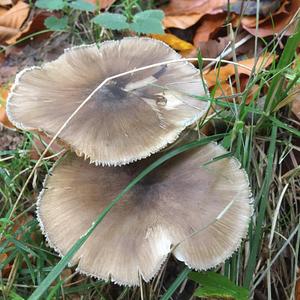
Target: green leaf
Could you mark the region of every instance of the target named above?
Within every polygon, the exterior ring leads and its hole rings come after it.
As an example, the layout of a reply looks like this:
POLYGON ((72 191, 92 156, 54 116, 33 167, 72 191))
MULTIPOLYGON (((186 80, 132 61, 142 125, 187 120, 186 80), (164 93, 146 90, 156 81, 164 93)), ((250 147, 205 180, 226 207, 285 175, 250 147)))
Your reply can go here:
POLYGON ((96 24, 100 25, 108 29, 115 30, 119 30, 128 29, 129 27, 129 25, 125 16, 121 14, 115 13, 101 13, 101 14, 93 18, 92 21, 93 22, 96 24))
POLYGON ((46 9, 50 11, 56 10, 60 10, 64 8, 66 3, 65 2, 64 0, 54 0, 48 1, 50 0, 37 0, 35 4, 38 8, 46 9))
POLYGON ((240 287, 236 285, 232 282, 226 277, 220 274, 213 272, 192 272, 189 276, 190 279, 200 284, 200 288, 199 286, 193 295, 197 297, 214 298, 229 299, 242 300, 249 300, 249 291, 245 288, 240 287))
POLYGON ((134 21, 130 24, 130 28, 134 31, 138 33, 143 33, 147 34, 152 33, 161 34, 165 33, 162 24, 162 20, 164 16, 164 15, 163 11, 159 10, 145 10, 134 15, 133 20, 134 21))
POLYGON ((87 2, 83 0, 75 0, 77 1, 72 1, 72 2, 68 4, 68 6, 74 9, 83 11, 92 12, 96 10, 96 5, 92 3, 87 2))
POLYGON ((138 13, 134 15, 134 18, 146 18, 144 19, 151 18, 156 19, 162 21, 162 20, 164 17, 164 12, 162 10, 158 10, 158 9, 156 10, 146 10, 138 13))
POLYGON ((54 16, 49 16, 51 17, 46 18, 44 22, 45 26, 50 29, 54 31, 60 31, 66 29, 66 28, 68 24, 68 19, 66 16, 60 19, 54 16))

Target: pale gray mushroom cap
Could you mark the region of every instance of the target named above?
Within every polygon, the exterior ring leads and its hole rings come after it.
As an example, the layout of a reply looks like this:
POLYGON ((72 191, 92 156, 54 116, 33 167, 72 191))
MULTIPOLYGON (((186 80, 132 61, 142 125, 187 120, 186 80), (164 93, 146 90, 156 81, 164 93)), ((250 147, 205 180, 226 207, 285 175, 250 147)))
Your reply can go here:
MULTIPOLYGON (((139 275, 147 282, 157 273, 171 251, 178 260, 195 269, 203 270, 213 267, 224 261, 239 247, 241 239, 245 236, 252 211, 248 177, 235 158, 223 158, 206 165, 214 158, 227 153, 223 148, 215 144, 209 144, 200 148, 179 155, 171 159, 148 175, 123 197, 104 218, 75 256, 72 263, 78 263, 78 271, 105 280, 111 280, 119 284, 130 285, 139 285, 139 275)), ((154 157, 119 168, 97 167, 70 153, 62 159, 53 170, 52 175, 46 179, 45 188, 41 193, 38 203, 38 217, 43 231, 50 245, 63 256, 79 238, 83 235, 104 209, 126 186, 132 179, 151 163, 154 157)))
MULTIPOLYGON (((196 121, 204 114, 210 103, 198 100, 194 96, 204 96, 204 88, 197 69, 191 63, 181 62, 161 66, 124 76, 110 81, 97 91, 87 104, 78 112, 58 137, 67 142, 79 155, 83 155, 97 164, 108 165, 123 165, 146 157, 160 150, 176 139, 182 130, 196 121)), ((53 136, 76 109, 101 82, 110 76, 115 75, 141 67, 181 58, 177 53, 163 42, 147 38, 126 38, 119 41, 110 41, 95 45, 75 47, 68 50, 56 60, 39 67, 28 68, 17 75, 16 82, 8 99, 7 108, 9 118, 15 126, 25 130, 39 129, 53 136)))

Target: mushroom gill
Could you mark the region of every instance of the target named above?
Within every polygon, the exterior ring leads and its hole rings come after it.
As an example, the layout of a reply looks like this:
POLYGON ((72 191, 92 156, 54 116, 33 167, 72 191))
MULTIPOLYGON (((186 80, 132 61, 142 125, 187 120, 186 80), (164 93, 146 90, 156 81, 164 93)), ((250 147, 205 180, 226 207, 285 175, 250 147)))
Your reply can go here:
MULTIPOLYGON (((170 252, 179 260, 194 269, 203 270, 213 267, 222 262, 236 250, 246 233, 251 213, 251 195, 247 176, 236 159, 227 157, 212 161, 215 157, 223 156, 227 152, 220 146, 212 143, 181 154, 169 160, 149 174, 129 191, 112 209, 99 225, 74 257, 72 263, 78 263, 78 270, 101 279, 127 285, 139 285, 139 275, 147 282, 157 273, 170 252)), ((38 201, 38 217, 43 231, 50 245, 61 255, 65 255, 78 238, 83 235, 102 211, 122 190, 131 180, 153 161, 154 157, 117 168, 95 166, 69 152, 57 163, 52 171, 52 176, 48 176, 38 201)))

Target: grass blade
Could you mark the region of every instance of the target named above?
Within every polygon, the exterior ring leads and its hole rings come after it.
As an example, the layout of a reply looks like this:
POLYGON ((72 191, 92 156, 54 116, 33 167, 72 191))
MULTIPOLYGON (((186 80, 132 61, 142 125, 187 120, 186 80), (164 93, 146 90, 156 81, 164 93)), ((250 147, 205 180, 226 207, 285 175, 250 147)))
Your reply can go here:
POLYGON ((255 228, 254 229, 254 237, 249 259, 248 264, 246 268, 246 272, 244 284, 244 287, 249 288, 250 284, 251 284, 256 264, 256 260, 260 244, 264 219, 268 201, 268 194, 270 186, 272 182, 272 173, 274 160, 274 156, 276 148, 277 127, 275 124, 272 128, 270 143, 268 153, 268 158, 267 167, 265 175, 265 179, 260 193, 256 201, 256 205, 259 206, 258 214, 255 228))
POLYGON ((171 285, 166 292, 162 297, 161 300, 167 300, 171 298, 171 297, 182 282, 186 279, 188 275, 191 271, 187 266, 178 276, 174 282, 171 285))

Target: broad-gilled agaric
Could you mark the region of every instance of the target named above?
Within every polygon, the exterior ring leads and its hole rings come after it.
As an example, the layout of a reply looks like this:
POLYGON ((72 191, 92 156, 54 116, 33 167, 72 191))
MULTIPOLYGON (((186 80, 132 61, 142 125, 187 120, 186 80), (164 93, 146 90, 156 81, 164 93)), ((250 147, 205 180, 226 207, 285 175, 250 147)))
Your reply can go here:
MULTIPOLYGON (((195 96, 204 96, 206 89, 197 69, 192 64, 182 62, 162 64, 110 80, 96 92, 60 133, 59 138, 69 145, 71 150, 57 162, 46 179, 37 204, 38 219, 49 243, 61 256, 65 255, 75 242, 86 232, 108 204, 145 168, 161 155, 165 147, 179 139, 180 134, 200 119, 206 111, 210 102, 198 100, 195 96)), ((246 234, 252 210, 248 177, 236 158, 228 156, 225 149, 214 143, 210 143, 172 158, 153 171, 133 187, 109 212, 72 259, 72 263, 77 263, 80 272, 102 279, 131 286, 140 284, 139 277, 147 281, 155 276, 170 253, 191 268, 203 270, 216 266, 230 256, 239 247, 241 240, 246 234)), ((42 66, 26 69, 18 75, 7 104, 9 118, 19 128, 29 130, 41 130, 51 135, 55 135, 78 106, 107 78, 118 74, 154 64, 179 59, 179 55, 164 43, 147 38, 126 38, 119 41, 104 42, 99 45, 82 46, 69 49, 58 59, 42 66)), ((190 131, 179 143, 183 143, 199 138, 190 131)))

